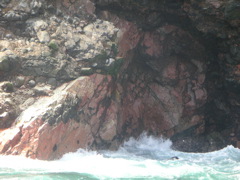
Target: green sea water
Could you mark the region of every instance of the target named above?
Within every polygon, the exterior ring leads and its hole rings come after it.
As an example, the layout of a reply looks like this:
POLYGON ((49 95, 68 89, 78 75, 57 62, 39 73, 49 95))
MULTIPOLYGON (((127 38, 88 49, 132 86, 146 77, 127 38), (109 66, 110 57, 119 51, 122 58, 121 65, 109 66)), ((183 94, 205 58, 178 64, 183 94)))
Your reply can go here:
POLYGON ((144 134, 138 139, 131 139, 127 142, 115 152, 109 151, 102 151, 98 152, 94 151, 87 151, 80 149, 77 152, 65 154, 61 159, 53 161, 47 161, 33 160, 18 156, 0 156, 0 179, 21 180, 105 180, 143 180, 147 179, 156 180, 166 179, 193 180, 240 180, 240 149, 230 146, 218 151, 207 153, 187 153, 176 151, 171 148, 171 141, 152 137, 144 134), (170 160, 174 156, 180 157, 178 160, 170 160))

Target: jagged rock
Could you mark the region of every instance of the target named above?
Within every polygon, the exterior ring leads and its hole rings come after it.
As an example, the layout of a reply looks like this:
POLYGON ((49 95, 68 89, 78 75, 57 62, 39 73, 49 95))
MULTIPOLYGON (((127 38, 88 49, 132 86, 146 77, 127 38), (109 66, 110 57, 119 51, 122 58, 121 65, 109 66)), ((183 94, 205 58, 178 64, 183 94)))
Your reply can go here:
MULTIPOLYGON (((10 154, 21 154, 32 158, 47 159, 51 159, 58 158, 67 152, 76 150, 79 148, 86 148, 91 146, 94 142, 90 117, 95 114, 89 111, 89 105, 96 95, 94 91, 98 88, 105 88, 106 80, 111 80, 106 77, 101 75, 95 75, 88 77, 81 77, 68 84, 65 84, 55 90, 53 96, 42 98, 26 109, 18 118, 15 125, 10 129, 1 132, 1 136, 3 139, 0 144, 0 149, 1 153, 10 154), (83 113, 81 116, 77 111, 78 108, 82 109, 83 113), (8 136, 9 133, 13 133, 11 137, 8 136), (10 141, 4 141, 9 138, 10 141), (51 143, 47 140, 51 139, 51 143)), ((116 119, 114 119, 109 123, 99 124, 100 129, 99 132, 104 141, 109 142, 116 134, 116 119), (112 130, 109 132, 109 128, 112 130)), ((100 101, 104 99, 107 95, 107 91, 99 91, 100 101)), ((111 109, 107 109, 106 105, 102 104, 105 111, 112 112, 111 109)), ((112 119, 112 114, 113 113, 108 113, 105 115, 112 119)), ((96 107, 90 106, 97 109, 98 103, 96 107)), ((115 108, 114 113, 117 112, 115 108)), ((100 122, 100 115, 98 120, 100 122)))
POLYGON ((39 0, 32 0, 34 1, 27 0, 23 0, 19 2, 16 1, 18 0, 13 0, 10 4, 9 1, 5 1, 0 5, 3 6, 5 9, 5 13, 3 16, 4 19, 8 21, 21 21, 25 20, 31 15, 37 14, 41 9, 44 5, 43 1, 39 0))
POLYGON ((89 60, 95 58, 99 55, 105 53, 109 55, 111 51, 112 46, 115 42, 114 41, 114 35, 116 34, 117 30, 112 24, 106 21, 98 20, 96 20, 96 21, 84 27, 83 31, 84 35, 83 34, 79 34, 79 35, 75 33, 66 35, 70 38, 65 42, 65 43, 70 55, 79 60, 89 60))
POLYGON ((0 152, 6 154, 19 154, 34 158, 47 159, 58 158, 66 152, 74 151, 78 148, 88 148, 98 149, 115 148, 125 139, 131 136, 137 136, 144 131, 157 136, 171 137, 178 148, 187 151, 200 149, 206 151, 222 147, 228 141, 221 141, 218 145, 219 138, 208 136, 213 131, 223 132, 226 128, 234 134, 233 144, 238 144, 240 140, 239 111, 240 104, 239 91, 240 61, 238 1, 215 1, 210 0, 198 2, 192 0, 188 1, 136 1, 130 0, 122 1, 56 0, 52 1, 34 0, 8 1, 0 1, 1 13, 0 35, 6 39, 0 41, 0 86, 0 115, 3 120, 0 128, 7 128, 15 121, 11 128, 1 132, 0 152), (16 82, 13 91, 3 86, 4 82, 16 82), (34 83, 27 83, 34 79, 34 83), (59 86, 55 91, 51 90, 59 86))

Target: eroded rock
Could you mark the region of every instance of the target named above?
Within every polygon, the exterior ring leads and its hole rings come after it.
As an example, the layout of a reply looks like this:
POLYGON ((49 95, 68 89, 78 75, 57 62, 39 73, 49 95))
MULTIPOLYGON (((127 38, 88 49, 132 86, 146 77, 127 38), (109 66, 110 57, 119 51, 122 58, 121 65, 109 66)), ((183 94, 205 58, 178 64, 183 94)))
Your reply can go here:
POLYGON ((32 158, 47 159, 55 159, 60 157, 65 153, 81 148, 104 149, 116 149, 118 145, 131 136, 136 137, 144 131, 154 135, 172 138, 179 149, 187 151, 200 149, 206 151, 222 147, 227 141, 221 140, 220 144, 216 143, 222 136, 203 136, 214 131, 233 135, 231 142, 236 144, 240 141, 239 130, 239 76, 240 72, 239 59, 239 20, 238 15, 239 3, 235 1, 220 1, 210 0, 198 2, 192 1, 131 1, 95 1, 83 0, 75 1, 65 0, 45 1, 37 0, 7 1, 0 2, 1 13, 0 42, 0 96, 0 129, 12 127, 0 132, 0 152, 4 154, 21 154, 32 158), (3 85, 11 81, 12 87, 3 85), (227 133, 223 132, 227 128, 227 133))
MULTIPOLYGON (((92 146, 94 142, 94 137, 101 136, 103 141, 110 142, 116 135, 116 117, 111 123, 105 122, 107 123, 100 124, 96 134, 92 135, 92 128, 90 120, 94 113, 95 112, 89 111, 88 104, 92 102, 97 94, 94 94, 95 90, 99 88, 104 88, 106 82, 112 80, 107 77, 100 75, 96 75, 88 77, 81 77, 68 84, 65 84, 55 90, 52 96, 41 98, 32 105, 31 105, 24 111, 21 114, 17 119, 15 125, 11 128, 0 133, 4 139, 9 133, 13 135, 8 141, 2 141, 0 146, 1 153, 8 154, 21 154, 32 158, 45 159, 53 159, 61 157, 65 153, 72 151, 75 151, 79 148, 87 148, 92 146), (13 132, 17 133, 14 136, 13 132), (115 131, 111 131, 114 129, 115 125, 115 131)), ((111 109, 107 110, 108 105, 103 104, 104 111, 109 111, 112 113, 108 113, 104 116, 111 118, 113 114, 111 109)), ((100 92, 101 101, 107 96, 106 91, 100 92)), ((102 117, 98 117, 98 121, 100 122, 102 117)), ((92 106, 92 110, 97 107, 92 106)))

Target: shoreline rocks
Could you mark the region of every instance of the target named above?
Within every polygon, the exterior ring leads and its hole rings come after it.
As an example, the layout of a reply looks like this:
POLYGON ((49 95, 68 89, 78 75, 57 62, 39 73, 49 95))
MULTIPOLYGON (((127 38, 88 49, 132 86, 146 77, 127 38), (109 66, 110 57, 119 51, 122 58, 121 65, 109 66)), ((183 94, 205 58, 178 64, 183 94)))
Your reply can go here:
POLYGON ((238 146, 240 139, 239 110, 239 37, 238 2, 234 0, 230 2, 224 0, 220 1, 192 2, 194 1, 171 2, 150 0, 146 3, 129 0, 122 2, 115 1, 65 0, 44 1, 38 0, 6 1, 0 2, 0 153, 5 154, 23 155, 32 158, 51 160, 59 158, 65 153, 75 151, 79 148, 100 149, 116 149, 125 140, 132 136, 137 137, 144 131, 156 136, 164 136, 172 139, 176 147, 185 151, 208 151, 217 149, 230 143, 238 146), (234 138, 229 135, 234 133, 234 138))

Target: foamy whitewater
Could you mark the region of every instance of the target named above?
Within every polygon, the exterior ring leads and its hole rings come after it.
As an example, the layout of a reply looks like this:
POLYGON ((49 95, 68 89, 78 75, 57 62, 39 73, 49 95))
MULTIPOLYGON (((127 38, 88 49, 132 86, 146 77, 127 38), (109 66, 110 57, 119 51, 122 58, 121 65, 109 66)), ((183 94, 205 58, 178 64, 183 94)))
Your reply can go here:
POLYGON ((44 161, 28 159, 23 157, 15 156, 0 156, 0 179, 29 180, 78 180, 76 179, 91 180, 102 179, 106 180, 119 179, 136 179, 140 180, 149 179, 172 179, 197 180, 195 179, 206 180, 212 179, 221 180, 236 180, 240 179, 240 149, 230 146, 218 151, 207 153, 186 153, 172 150, 171 147, 172 144, 170 140, 164 140, 160 138, 156 138, 142 134, 138 140, 134 139, 131 139, 122 146, 119 150, 114 152, 108 151, 100 151, 102 152, 78 150, 77 152, 65 154, 60 160, 50 161, 44 161), (179 160, 170 160, 174 156, 179 157, 179 160))

